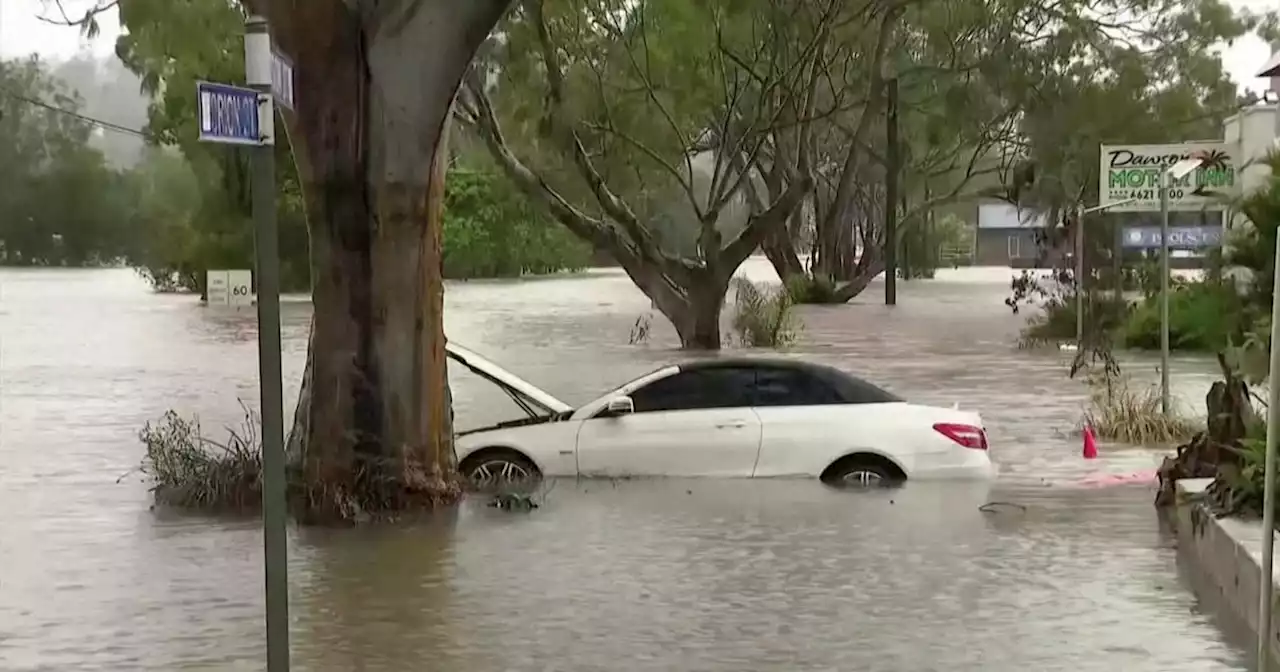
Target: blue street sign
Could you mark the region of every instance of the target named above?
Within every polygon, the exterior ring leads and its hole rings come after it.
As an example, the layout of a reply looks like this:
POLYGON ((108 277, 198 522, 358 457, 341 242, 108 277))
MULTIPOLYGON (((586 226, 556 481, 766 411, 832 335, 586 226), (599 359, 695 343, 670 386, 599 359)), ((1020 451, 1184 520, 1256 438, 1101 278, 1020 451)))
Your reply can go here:
POLYGON ((199 141, 228 144, 260 145, 265 142, 260 126, 259 110, 261 93, 252 89, 205 82, 197 82, 197 102, 199 121, 199 141))
POLYGON ((276 102, 282 107, 289 110, 294 110, 294 78, 292 62, 273 48, 271 67, 272 91, 276 102))
MULTIPOLYGON (((1222 226, 1170 226, 1169 247, 1175 249, 1194 250, 1221 246, 1223 231, 1222 226)), ((1161 226, 1132 226, 1124 228, 1122 239, 1124 248, 1152 249, 1161 247, 1161 226)))

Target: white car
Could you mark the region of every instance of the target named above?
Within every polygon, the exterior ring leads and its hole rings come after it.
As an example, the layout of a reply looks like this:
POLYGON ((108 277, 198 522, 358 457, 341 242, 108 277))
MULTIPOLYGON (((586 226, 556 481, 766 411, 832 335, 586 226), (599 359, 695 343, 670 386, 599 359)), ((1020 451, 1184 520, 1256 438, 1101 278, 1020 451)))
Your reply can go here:
POLYGON ((461 346, 448 343, 448 357, 502 388, 529 417, 459 433, 456 444, 460 472, 478 487, 550 477, 816 477, 831 485, 886 485, 912 479, 986 479, 994 475, 984 426, 978 413, 909 403, 871 384, 832 367, 790 359, 717 358, 668 366, 636 379, 576 409, 461 346))

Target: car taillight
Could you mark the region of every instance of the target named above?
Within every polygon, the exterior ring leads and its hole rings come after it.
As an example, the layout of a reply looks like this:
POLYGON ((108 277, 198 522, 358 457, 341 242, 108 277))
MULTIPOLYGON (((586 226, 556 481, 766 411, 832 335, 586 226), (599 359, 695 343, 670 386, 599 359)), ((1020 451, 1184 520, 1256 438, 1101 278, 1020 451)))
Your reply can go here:
POLYGON ((988 450, 988 445, 984 430, 980 427, 965 424, 943 423, 933 424, 933 429, 960 445, 967 448, 978 450, 988 450))

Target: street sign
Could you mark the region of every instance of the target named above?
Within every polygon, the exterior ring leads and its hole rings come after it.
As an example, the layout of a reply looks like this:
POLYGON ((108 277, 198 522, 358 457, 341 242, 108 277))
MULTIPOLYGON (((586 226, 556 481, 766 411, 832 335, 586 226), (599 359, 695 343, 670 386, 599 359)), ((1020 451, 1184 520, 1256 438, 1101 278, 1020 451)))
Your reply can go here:
POLYGON ((272 48, 271 73, 272 92, 276 100, 281 107, 290 110, 294 110, 294 78, 292 61, 272 48))
POLYGON ((226 306, 230 305, 228 284, 229 278, 226 270, 211 270, 207 272, 206 289, 206 295, 209 306, 226 306))
POLYGON ((209 270, 207 274, 206 294, 209 306, 232 307, 238 308, 249 306, 253 304, 252 283, 252 273, 248 270, 209 270))
POLYGON ((249 306, 253 305, 252 280, 252 272, 248 270, 227 270, 229 297, 229 305, 236 308, 249 306))
POLYGON ((260 118, 263 94, 256 90, 206 82, 197 82, 197 99, 200 141, 225 144, 258 145, 268 144, 269 138, 262 132, 263 126, 260 118))
MULTIPOLYGON (((1172 249, 1195 250, 1222 246, 1223 230, 1221 226, 1170 226, 1169 245, 1172 249)), ((1131 226, 1124 229, 1122 239, 1123 247, 1130 249, 1148 249, 1161 247, 1161 226, 1131 226)))

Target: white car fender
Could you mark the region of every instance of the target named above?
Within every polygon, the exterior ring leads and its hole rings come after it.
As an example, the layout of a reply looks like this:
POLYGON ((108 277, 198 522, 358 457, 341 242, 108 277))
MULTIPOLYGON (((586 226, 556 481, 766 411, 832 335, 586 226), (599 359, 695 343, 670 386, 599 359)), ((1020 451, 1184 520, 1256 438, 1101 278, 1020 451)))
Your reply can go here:
POLYGON ((481 431, 459 437, 455 443, 455 453, 460 464, 468 457, 481 450, 492 448, 513 450, 527 457, 545 477, 577 476, 576 438, 581 422, 561 421, 542 424, 503 428, 481 431))
POLYGON ((816 473, 820 474, 839 460, 849 456, 858 454, 873 455, 888 461, 896 466, 909 476, 914 470, 914 465, 911 461, 911 455, 890 455, 885 451, 875 448, 855 446, 845 446, 830 451, 824 463, 818 466, 816 473))

